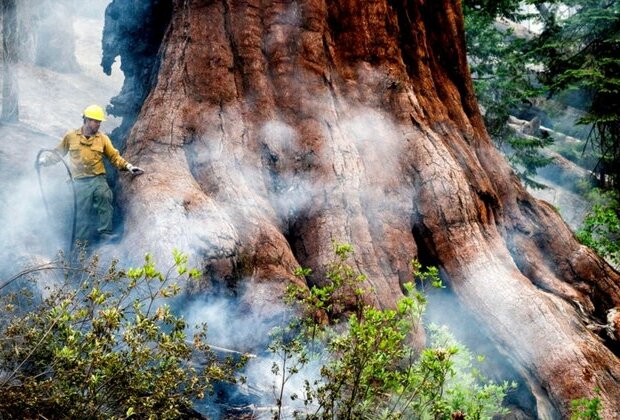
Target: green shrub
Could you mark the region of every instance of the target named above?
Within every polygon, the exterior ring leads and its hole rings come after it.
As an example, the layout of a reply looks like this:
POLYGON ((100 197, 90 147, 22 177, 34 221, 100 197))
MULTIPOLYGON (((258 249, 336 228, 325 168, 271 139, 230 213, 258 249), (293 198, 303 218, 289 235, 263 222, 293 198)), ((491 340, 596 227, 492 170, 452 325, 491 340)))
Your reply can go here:
MULTIPOLYGON (((504 395, 513 385, 507 383, 497 384, 488 381, 471 368, 471 356, 443 329, 431 329, 432 345, 419 351, 412 345, 419 328, 426 303, 424 292, 426 285, 442 287, 437 268, 423 269, 418 261, 412 262, 412 273, 422 292, 411 283, 404 285, 405 295, 394 308, 378 309, 365 302, 365 297, 373 291, 363 285, 365 278, 352 267, 348 260, 353 251, 351 246, 335 244, 336 259, 328 265, 324 286, 306 289, 293 286, 289 288, 289 301, 297 303, 300 314, 286 328, 277 330, 270 350, 278 356, 272 370, 278 377, 275 418, 281 418, 286 404, 283 400, 285 384, 311 361, 321 364, 319 379, 306 379, 302 395, 292 394, 291 399, 301 399, 304 408, 296 410, 295 417, 312 419, 333 418, 346 419, 449 418, 454 415, 470 418, 489 418, 493 415, 505 413, 501 405, 504 395), (354 291, 355 298, 343 304, 343 290, 354 291), (344 309, 349 316, 343 319, 333 312, 335 308, 344 309)), ((298 274, 310 274, 306 269, 298 274)))
POLYGON ((143 267, 122 271, 114 261, 105 272, 100 272, 97 257, 75 269, 66 263, 54 267, 64 273, 64 278, 46 292, 50 296, 42 297, 31 293, 24 299, 23 289, 3 290, 0 303, 5 310, 0 315, 0 418, 151 418, 185 418, 191 410, 193 399, 201 399, 217 380, 233 380, 234 363, 218 361, 205 342, 206 325, 190 339, 186 335, 186 322, 171 312, 166 300, 179 294, 181 283, 201 275, 198 271, 187 269, 187 256, 174 252, 174 265, 165 275, 157 270, 151 257, 147 255, 143 267))
POLYGON ((577 237, 581 243, 594 249, 598 254, 607 259, 616 267, 620 267, 620 221, 618 217, 618 213, 620 209, 617 202, 611 193, 604 193, 597 189, 592 189, 588 194, 588 199, 594 203, 592 209, 586 216, 582 226, 576 233, 577 237))
MULTIPOLYGON (((599 396, 591 398, 582 398, 571 401, 571 420, 602 420, 601 412, 603 407, 599 396)), ((600 390, 595 389, 595 393, 599 394, 600 390)))

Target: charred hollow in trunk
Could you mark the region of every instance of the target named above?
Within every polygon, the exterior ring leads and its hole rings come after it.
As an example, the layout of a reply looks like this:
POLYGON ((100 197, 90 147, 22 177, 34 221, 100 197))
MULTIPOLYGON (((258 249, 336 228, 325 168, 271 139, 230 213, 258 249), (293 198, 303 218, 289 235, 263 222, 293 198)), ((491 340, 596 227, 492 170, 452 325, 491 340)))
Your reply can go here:
POLYGON ((446 0, 339 2, 312 0, 291 2, 176 0, 158 54, 158 72, 128 138, 126 154, 149 174, 121 185, 128 230, 124 242, 134 249, 164 253, 173 247, 194 251, 215 280, 226 278, 237 286, 242 302, 265 314, 272 311, 287 284, 300 281, 291 274, 296 265, 320 267, 330 259, 332 239, 356 245, 356 264, 369 277, 375 305, 392 306, 401 295, 401 283, 408 278, 408 261, 418 255, 418 246, 439 268, 460 301, 511 355, 538 400, 539 413, 568 412, 570 399, 590 395, 599 386, 607 417, 617 417, 620 412, 619 359, 592 329, 618 340, 619 275, 590 250, 580 245, 552 207, 529 196, 488 138, 476 104, 466 63, 460 3, 446 0))

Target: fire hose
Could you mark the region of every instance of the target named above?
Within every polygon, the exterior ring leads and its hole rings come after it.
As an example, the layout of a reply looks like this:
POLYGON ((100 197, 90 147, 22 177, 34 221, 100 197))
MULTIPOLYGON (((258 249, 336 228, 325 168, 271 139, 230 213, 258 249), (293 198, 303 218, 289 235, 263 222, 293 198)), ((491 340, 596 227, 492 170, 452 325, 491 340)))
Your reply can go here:
POLYGON ((55 154, 59 161, 63 163, 67 171, 69 178, 73 194, 73 212, 70 248, 70 253, 73 253, 75 240, 77 212, 77 197, 74 180, 69 167, 57 150, 53 149, 41 149, 36 156, 35 167, 37 173, 38 181, 43 203, 46 211, 47 216, 51 219, 51 215, 46 197, 44 191, 40 170, 41 166, 39 162, 40 156, 44 153, 50 153, 55 154))

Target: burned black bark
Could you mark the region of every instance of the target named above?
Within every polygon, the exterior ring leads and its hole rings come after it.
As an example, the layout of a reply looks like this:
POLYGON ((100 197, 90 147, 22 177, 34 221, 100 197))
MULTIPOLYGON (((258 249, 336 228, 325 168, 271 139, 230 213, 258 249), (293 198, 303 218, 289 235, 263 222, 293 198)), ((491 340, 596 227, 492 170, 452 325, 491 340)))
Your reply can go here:
POLYGON ((105 73, 111 75, 112 65, 118 56, 121 60, 121 68, 126 78, 121 92, 112 99, 107 111, 112 115, 123 116, 123 124, 111 134, 112 139, 118 147, 122 147, 129 130, 133 125, 144 101, 149 92, 158 68, 159 62, 157 54, 165 31, 171 18, 172 6, 171 1, 155 0, 144 2, 140 2, 121 0, 114 0, 107 6, 105 14, 106 18, 102 42, 103 46, 103 55, 101 64, 105 73))

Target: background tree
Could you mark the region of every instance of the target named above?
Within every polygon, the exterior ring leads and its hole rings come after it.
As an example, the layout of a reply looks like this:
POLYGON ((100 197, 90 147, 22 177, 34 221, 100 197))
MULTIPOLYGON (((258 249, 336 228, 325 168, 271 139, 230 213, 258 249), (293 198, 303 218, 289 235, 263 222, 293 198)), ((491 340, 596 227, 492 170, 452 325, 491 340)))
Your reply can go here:
MULTIPOLYGON (((34 60, 36 65, 64 73, 78 72, 80 68, 75 53, 75 35, 73 26, 74 14, 74 0, 44 0, 37 3, 34 9, 36 14, 34 27, 24 29, 29 32, 33 31, 36 35, 35 54, 34 60)), ((25 9, 24 13, 29 13, 29 9, 25 9)))
POLYGON ((580 144, 559 142, 553 148, 565 157, 593 172, 604 194, 598 190, 588 191, 587 181, 575 184, 575 189, 586 196, 589 203, 597 203, 586 219, 578 235, 580 240, 617 265, 616 251, 618 239, 616 222, 619 212, 617 203, 618 193, 616 175, 618 164, 617 112, 618 74, 618 38, 619 16, 617 3, 604 1, 574 2, 542 2, 508 1, 490 5, 480 1, 468 0, 464 5, 468 52, 474 83, 479 101, 484 108, 485 123, 490 135, 508 157, 517 172, 528 186, 539 186, 531 178, 539 167, 550 162, 542 149, 552 143, 551 136, 529 136, 517 135, 507 122, 509 117, 527 114, 533 103, 547 110, 571 108, 572 121, 563 116, 559 121, 547 116, 543 109, 536 110, 546 126, 553 129, 557 121, 560 130, 584 140, 580 144), (538 22, 545 28, 542 33, 530 32, 516 26, 525 19, 538 22), (535 5, 530 14, 524 12, 524 6, 530 3, 535 5), (562 120, 584 128, 569 127, 562 120), (603 190, 614 191, 608 198, 603 190))
POLYGON ((3 72, 2 95, 2 113, 0 119, 7 122, 16 122, 19 120, 18 93, 17 69, 18 45, 17 20, 16 0, 7 0, 2 2, 2 32, 3 60, 2 64, 3 72))
POLYGON ((531 108, 535 99, 543 94, 544 90, 533 70, 539 63, 530 46, 533 34, 514 33, 518 23, 533 16, 521 11, 522 2, 518 1, 490 2, 470 0, 463 4, 468 58, 477 99, 484 110, 483 117, 488 133, 498 146, 508 157, 514 169, 526 185, 535 188, 545 187, 533 179, 538 169, 552 162, 552 158, 546 157, 541 150, 554 141, 549 137, 533 129, 527 137, 515 132, 508 124, 509 117, 524 114, 531 108))
POLYGON ((600 158, 595 170, 601 187, 614 190, 620 198, 620 36, 620 3, 612 0, 589 0, 581 1, 569 0, 561 3, 563 7, 570 6, 569 11, 564 18, 545 19, 545 28, 539 39, 539 58, 546 68, 545 81, 550 88, 551 92, 556 94, 569 90, 578 91, 583 101, 581 105, 587 113, 577 123, 592 126, 592 130, 588 139, 591 145, 597 152, 600 158))

